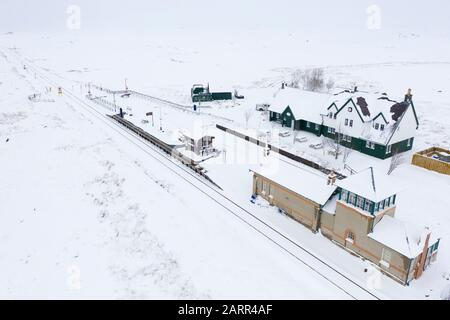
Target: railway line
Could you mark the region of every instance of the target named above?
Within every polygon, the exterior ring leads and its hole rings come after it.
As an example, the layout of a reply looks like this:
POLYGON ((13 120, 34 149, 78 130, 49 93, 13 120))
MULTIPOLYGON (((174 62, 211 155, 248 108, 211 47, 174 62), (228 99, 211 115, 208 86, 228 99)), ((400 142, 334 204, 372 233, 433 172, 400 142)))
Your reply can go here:
MULTIPOLYGON (((373 292, 338 268, 309 250, 260 218, 227 196, 224 192, 184 166, 180 161, 171 158, 166 153, 113 120, 82 99, 63 87, 28 62, 29 67, 44 84, 63 88, 66 97, 75 104, 82 108, 104 126, 117 134, 156 161, 190 186, 248 226, 281 250, 320 277, 341 291, 351 299, 378 300, 382 298, 379 293, 373 292)), ((12 52, 20 63, 22 59, 16 52, 12 52)))

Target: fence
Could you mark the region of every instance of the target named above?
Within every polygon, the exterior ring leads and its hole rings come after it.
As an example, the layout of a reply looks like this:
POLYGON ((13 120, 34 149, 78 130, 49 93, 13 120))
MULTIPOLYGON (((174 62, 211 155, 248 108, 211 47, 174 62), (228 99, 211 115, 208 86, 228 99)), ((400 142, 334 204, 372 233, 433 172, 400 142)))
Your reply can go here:
MULTIPOLYGON (((334 171, 321 166, 313 161, 308 160, 279 148, 278 148, 270 144, 267 146, 270 150, 286 157, 297 162, 322 172, 328 175, 334 171)), ((266 143, 252 137, 243 134, 234 130, 225 127, 220 125, 215 125, 218 129, 226 132, 242 139, 262 147, 266 147, 266 143)), ((335 173, 338 179, 342 180, 346 178, 343 174, 335 173)))
POLYGON ((111 102, 105 99, 98 97, 94 97, 94 98, 87 96, 88 99, 95 103, 100 105, 113 112, 117 112, 121 107, 124 111, 125 109, 125 108, 118 106, 111 102))
POLYGON ((433 147, 420 152, 414 154, 412 161, 413 165, 417 166, 433 171, 443 174, 450 175, 450 151, 442 148, 437 147, 433 147))
MULTIPOLYGON (((100 91, 110 94, 115 94, 119 95, 128 94, 132 95, 143 100, 154 102, 166 105, 188 113, 195 114, 197 115, 201 113, 193 110, 193 106, 188 106, 177 103, 167 100, 159 98, 142 93, 132 90, 122 90, 116 91, 105 88, 97 85, 91 84, 91 88, 94 88, 100 91)), ((205 112, 201 112, 202 115, 206 115, 221 121, 234 122, 233 120, 228 118, 205 112)))

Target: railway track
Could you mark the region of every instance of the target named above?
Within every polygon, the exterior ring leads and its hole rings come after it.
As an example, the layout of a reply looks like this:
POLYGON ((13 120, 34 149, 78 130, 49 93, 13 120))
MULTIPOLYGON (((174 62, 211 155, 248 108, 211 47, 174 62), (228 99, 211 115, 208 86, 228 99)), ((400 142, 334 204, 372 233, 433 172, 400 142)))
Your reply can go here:
MULTIPOLYGON (((87 103, 71 92, 63 87, 66 97, 90 114, 105 126, 121 136, 130 143, 158 162, 167 169, 202 194, 234 216, 288 255, 311 270, 311 272, 323 279, 347 295, 350 299, 381 300, 380 294, 367 289, 364 285, 353 279, 343 271, 324 259, 318 256, 276 228, 270 225, 229 197, 216 187, 211 185, 182 165, 169 157, 153 145, 141 139, 110 119, 91 105, 87 103)), ((36 68, 28 64, 31 69, 41 80, 45 85, 60 86, 58 83, 48 77, 36 68)), ((22 58, 15 52, 14 53, 20 62, 22 58)))

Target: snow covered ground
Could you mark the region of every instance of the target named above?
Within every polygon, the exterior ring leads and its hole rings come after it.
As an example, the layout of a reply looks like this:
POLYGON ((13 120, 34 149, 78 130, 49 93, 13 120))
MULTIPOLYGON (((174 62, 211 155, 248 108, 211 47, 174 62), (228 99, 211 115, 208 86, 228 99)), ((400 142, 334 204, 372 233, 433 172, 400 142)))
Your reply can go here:
MULTIPOLYGON (((367 264, 337 247, 320 235, 315 235, 262 202, 250 204, 251 176, 248 170, 261 159, 262 149, 214 129, 217 123, 244 130, 271 127, 262 113, 254 111, 249 123, 245 124, 245 112, 270 99, 282 81, 289 81, 296 70, 319 66, 341 89, 357 85, 361 90, 384 91, 400 97, 411 86, 421 124, 413 151, 404 155, 405 161, 393 174, 404 186, 397 203, 397 218, 430 227, 442 237, 438 261, 409 287, 404 287, 383 275, 376 293, 385 298, 437 299, 450 284, 450 225, 449 206, 450 178, 409 165, 412 153, 434 145, 450 148, 450 37, 444 33, 382 32, 336 38, 335 34, 289 30, 263 30, 249 28, 243 31, 217 34, 215 30, 200 29, 193 33, 183 29, 136 33, 116 32, 16 33, 0 35, 0 235, 0 298, 225 298, 348 299, 347 294, 297 261, 170 170, 138 146, 94 116, 68 95, 57 96, 55 85, 47 96, 46 84, 40 73, 69 90, 103 114, 112 112, 85 99, 88 83, 123 91, 125 78, 131 89, 190 106, 190 88, 195 83, 210 83, 212 91, 240 90, 246 100, 219 104, 203 104, 197 114, 134 98, 124 99, 117 97, 117 105, 131 106, 129 119, 153 133, 158 131, 161 111, 164 129, 169 136, 180 128, 201 128, 216 137, 215 144, 222 154, 203 163, 210 177, 224 189, 224 193, 243 207, 364 285, 368 283, 367 264), (140 122, 150 110, 155 114, 155 128, 140 122), (36 93, 53 102, 30 102, 27 97, 36 93)), ((326 167, 344 170, 342 159, 336 160, 325 151, 312 149, 307 146, 318 138, 301 132, 310 140, 305 144, 294 144, 290 136, 279 144, 326 167)), ((373 166, 385 171, 390 164, 352 151, 347 162, 354 170, 361 170, 373 166)), ((94 89, 93 94, 112 101, 112 96, 94 89)), ((274 156, 274 160, 297 164, 274 156)))

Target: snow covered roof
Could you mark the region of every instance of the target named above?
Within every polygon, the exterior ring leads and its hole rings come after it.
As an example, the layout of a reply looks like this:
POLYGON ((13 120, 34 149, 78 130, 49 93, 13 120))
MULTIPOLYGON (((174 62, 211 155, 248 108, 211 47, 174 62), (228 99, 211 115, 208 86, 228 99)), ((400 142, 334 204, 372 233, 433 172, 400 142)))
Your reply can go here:
POLYGON ((260 168, 252 171, 257 174, 266 178, 304 197, 317 203, 322 206, 328 201, 337 188, 336 186, 328 185, 327 182, 327 177, 310 172, 305 169, 288 166, 280 163, 278 169, 265 172, 264 168, 260 168))
MULTIPOLYGON (((407 224, 397 219, 387 215, 385 215, 379 223, 375 225, 373 233, 367 235, 374 240, 411 259, 416 258, 423 250, 427 236, 431 232, 426 228, 420 228, 412 224, 407 224)), ((429 247, 435 244, 438 239, 430 237, 429 247)))
POLYGON ((383 173, 376 171, 371 167, 367 169, 336 182, 336 185, 342 188, 374 202, 379 202, 388 198, 398 193, 399 189, 395 180, 391 177, 383 173))
POLYGON ((321 93, 307 91, 291 88, 286 88, 277 92, 272 101, 269 110, 273 112, 280 113, 284 112, 287 107, 289 106, 296 120, 304 120, 316 123, 322 123, 322 119, 321 114, 323 114, 328 106, 327 103, 330 99, 330 95, 321 93))
POLYGON ((350 103, 354 105, 363 122, 362 131, 358 136, 370 141, 386 145, 390 140, 403 116, 411 105, 403 99, 392 99, 385 93, 375 93, 344 91, 334 95, 328 102, 328 107, 334 103, 339 110, 350 103), (373 127, 374 120, 384 125, 385 130, 378 130, 373 127))
POLYGON ((368 121, 372 120, 380 114, 383 114, 388 122, 398 120, 399 115, 402 111, 402 108, 392 108, 396 105, 406 105, 403 99, 394 99, 390 97, 385 93, 376 93, 344 91, 332 96, 328 104, 329 107, 334 102, 338 108, 342 107, 351 100, 352 100, 357 109, 364 121, 368 121))

